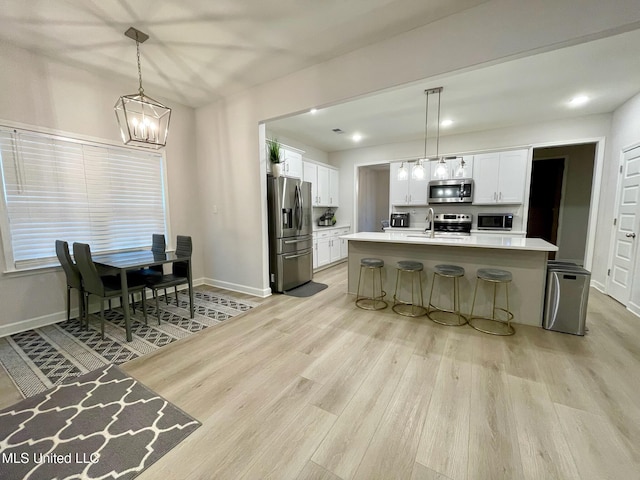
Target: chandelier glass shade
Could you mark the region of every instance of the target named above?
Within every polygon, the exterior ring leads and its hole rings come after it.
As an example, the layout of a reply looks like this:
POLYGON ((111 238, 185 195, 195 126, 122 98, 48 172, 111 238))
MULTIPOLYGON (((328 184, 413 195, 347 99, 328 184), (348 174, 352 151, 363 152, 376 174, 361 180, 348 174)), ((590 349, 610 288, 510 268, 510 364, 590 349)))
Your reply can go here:
POLYGON ((171 109, 145 94, 142 85, 139 44, 145 41, 150 37, 132 27, 125 32, 126 36, 136 41, 138 73, 139 79, 139 89, 138 93, 120 96, 114 107, 122 139, 125 144, 139 146, 147 148, 158 149, 166 146, 166 141, 168 134, 171 113, 171 109))

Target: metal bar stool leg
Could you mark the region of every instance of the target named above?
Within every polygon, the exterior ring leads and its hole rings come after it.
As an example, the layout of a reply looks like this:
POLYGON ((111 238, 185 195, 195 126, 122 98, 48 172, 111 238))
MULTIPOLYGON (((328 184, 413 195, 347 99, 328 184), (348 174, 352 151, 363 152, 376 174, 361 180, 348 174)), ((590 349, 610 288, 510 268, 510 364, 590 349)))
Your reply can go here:
POLYGON ((512 280, 512 276, 511 272, 504 270, 488 268, 482 268, 478 270, 471 312, 468 322, 470 326, 477 330, 492 335, 507 336, 515 334, 515 328, 510 324, 514 316, 509 307, 508 288, 509 284, 512 280), (474 315, 474 310, 478 286, 481 281, 488 282, 493 284, 493 292, 491 310, 491 317, 487 317, 474 315), (499 284, 504 285, 505 293, 505 307, 501 307, 497 305, 497 289, 499 284), (505 318, 501 319, 495 314, 498 312, 503 312, 505 318))
MULTIPOLYGON (((461 326, 467 324, 467 318, 460 312, 459 285, 459 279, 464 276, 465 272, 463 267, 455 265, 440 264, 435 266, 430 296, 427 311, 427 316, 436 323, 448 326, 461 326), (451 300, 452 308, 446 308, 441 305, 434 304, 433 295, 433 291, 437 279, 441 282, 445 279, 452 279, 453 285, 451 300)), ((475 291, 474 293, 474 303, 475 301, 475 291)))
POLYGON ((381 310, 387 307, 387 303, 384 299, 386 293, 382 288, 382 270, 384 263, 382 260, 373 258, 364 258, 361 260, 358 284, 355 303, 357 307, 368 310, 381 310), (371 271, 371 296, 365 296, 363 292, 361 295, 361 285, 363 291, 366 285, 366 273, 371 271), (378 272, 379 290, 376 289, 375 282, 376 271, 378 272), (364 275, 364 282, 363 279, 363 269, 365 270, 364 275))
POLYGON ((396 283, 394 297, 394 303, 391 309, 396 313, 404 316, 415 317, 424 315, 428 312, 424 305, 424 301, 422 289, 421 273, 424 267, 422 263, 414 261, 399 261, 396 267, 397 268, 396 283), (402 300, 398 296, 398 289, 401 283, 404 278, 403 274, 410 274, 410 278, 411 298, 410 302, 402 300), (420 291, 416 296, 415 287, 416 282, 420 291), (419 297, 420 303, 416 303, 416 297, 419 297))

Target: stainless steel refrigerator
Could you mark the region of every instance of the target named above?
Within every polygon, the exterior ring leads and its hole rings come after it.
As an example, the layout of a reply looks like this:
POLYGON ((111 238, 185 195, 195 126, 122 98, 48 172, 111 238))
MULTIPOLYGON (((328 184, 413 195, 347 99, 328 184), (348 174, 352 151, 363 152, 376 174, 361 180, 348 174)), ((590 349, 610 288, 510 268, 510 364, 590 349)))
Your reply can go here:
POLYGON ((294 178, 269 176, 267 183, 270 262, 270 283, 273 292, 281 292, 289 290, 311 281, 313 272, 313 255, 311 189, 311 184, 294 178))

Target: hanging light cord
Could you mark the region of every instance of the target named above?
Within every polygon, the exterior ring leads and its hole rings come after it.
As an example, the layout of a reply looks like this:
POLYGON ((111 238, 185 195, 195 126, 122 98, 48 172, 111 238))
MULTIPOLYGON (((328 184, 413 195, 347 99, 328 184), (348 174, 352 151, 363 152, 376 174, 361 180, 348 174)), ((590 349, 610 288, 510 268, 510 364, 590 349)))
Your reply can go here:
POLYGON ((441 93, 442 89, 441 87, 438 91, 438 104, 437 123, 437 127, 436 148, 436 157, 439 157, 439 136, 440 122, 441 100, 441 93))
POLYGON ((141 67, 140 55, 139 42, 136 33, 136 39, 137 59, 137 63, 139 78, 139 93, 141 97, 144 97, 144 90, 142 86, 142 82, 141 67))
POLYGON ((429 94, 426 90, 425 92, 426 100, 425 126, 425 130, 424 151, 424 159, 427 159, 427 145, 428 123, 428 118, 429 98, 429 94))

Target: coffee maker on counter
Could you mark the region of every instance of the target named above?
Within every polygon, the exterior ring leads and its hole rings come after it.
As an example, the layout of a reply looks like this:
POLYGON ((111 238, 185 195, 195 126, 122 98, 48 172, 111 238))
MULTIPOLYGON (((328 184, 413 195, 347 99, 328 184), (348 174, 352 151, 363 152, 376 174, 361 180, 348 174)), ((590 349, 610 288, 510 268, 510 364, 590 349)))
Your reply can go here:
POLYGON ((336 222, 335 215, 333 211, 334 210, 328 209, 318 220, 318 226, 331 226, 335 224, 336 222))

